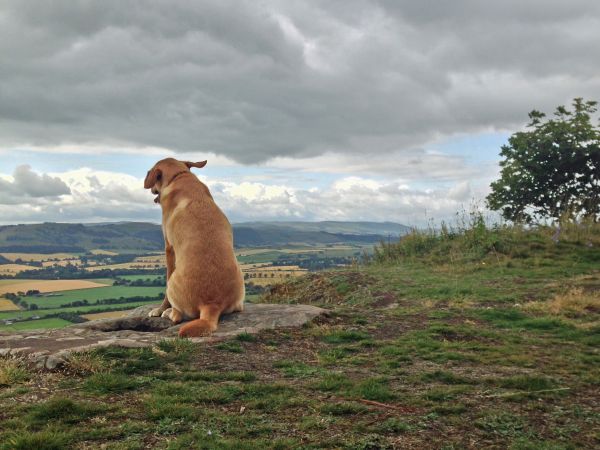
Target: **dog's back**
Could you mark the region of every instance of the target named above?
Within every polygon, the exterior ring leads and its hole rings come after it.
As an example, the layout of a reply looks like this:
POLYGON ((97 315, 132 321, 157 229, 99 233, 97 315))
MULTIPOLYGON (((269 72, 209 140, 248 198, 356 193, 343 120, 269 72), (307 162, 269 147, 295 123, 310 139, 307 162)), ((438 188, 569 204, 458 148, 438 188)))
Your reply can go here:
MULTIPOLYGON (((241 310, 243 306, 244 292, 243 276, 236 259, 233 248, 233 237, 230 223, 214 201, 207 187, 191 173, 185 173, 172 182, 162 195, 161 205, 163 209, 163 225, 166 240, 173 246, 175 254, 175 270, 168 283, 167 294, 173 306, 177 308, 188 318, 196 319, 201 311, 206 311, 201 318, 208 314, 225 313, 241 310)), ((182 327, 181 332, 186 335, 199 335, 193 328, 204 325, 199 321, 192 321, 182 327)))

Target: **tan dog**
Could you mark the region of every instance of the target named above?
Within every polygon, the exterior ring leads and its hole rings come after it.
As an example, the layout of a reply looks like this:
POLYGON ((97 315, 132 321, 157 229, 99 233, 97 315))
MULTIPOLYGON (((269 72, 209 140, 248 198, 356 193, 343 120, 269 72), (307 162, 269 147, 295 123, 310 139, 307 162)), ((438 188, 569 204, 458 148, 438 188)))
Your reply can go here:
POLYGON ((242 311, 245 293, 243 276, 234 254, 231 226, 224 214, 215 203, 207 187, 190 171, 191 167, 203 168, 207 161, 194 163, 168 158, 160 161, 148 172, 143 186, 158 195, 154 201, 162 206, 162 226, 164 235, 167 266, 167 286, 165 299, 160 307, 151 311, 149 315, 167 317, 177 324, 184 320, 194 319, 179 330, 179 336, 200 336, 209 334, 216 330, 220 314, 242 311))

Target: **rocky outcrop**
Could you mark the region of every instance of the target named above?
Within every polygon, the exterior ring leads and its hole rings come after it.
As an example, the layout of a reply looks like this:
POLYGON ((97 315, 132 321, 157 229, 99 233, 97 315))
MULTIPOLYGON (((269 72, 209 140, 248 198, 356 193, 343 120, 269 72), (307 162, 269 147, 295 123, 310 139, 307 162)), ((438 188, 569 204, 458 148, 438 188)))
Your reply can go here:
MULTIPOLYGON (((148 318, 148 312, 158 305, 147 305, 132 310, 127 316, 116 319, 106 319, 87 322, 60 329, 31 331, 18 333, 0 333, 0 356, 19 355, 27 357, 40 368, 53 369, 62 364, 74 352, 80 352, 107 346, 136 347, 148 347, 165 338, 175 338, 181 325, 174 326, 170 320, 158 317, 148 318)), ((222 340, 243 333, 256 333, 265 329, 298 327, 325 313, 323 309, 308 305, 252 304, 246 304, 243 312, 227 315, 222 317, 217 331, 208 337, 193 338, 189 340, 199 343, 222 340)))

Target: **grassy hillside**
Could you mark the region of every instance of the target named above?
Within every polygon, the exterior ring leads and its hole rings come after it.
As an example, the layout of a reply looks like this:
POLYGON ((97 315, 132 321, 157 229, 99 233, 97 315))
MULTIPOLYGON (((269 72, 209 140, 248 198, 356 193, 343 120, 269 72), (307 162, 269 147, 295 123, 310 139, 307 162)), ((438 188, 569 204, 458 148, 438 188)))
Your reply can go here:
POLYGON ((78 357, 58 373, 34 373, 18 361, 4 360, 0 375, 0 440, 6 448, 66 448, 73 447, 206 449, 323 448, 373 449, 378 448, 474 448, 552 449, 597 448, 600 444, 600 230, 598 225, 565 227, 558 237, 552 229, 488 228, 477 219, 466 227, 434 233, 414 233, 402 242, 381 247, 367 267, 313 274, 275 287, 262 301, 318 304, 330 310, 330 315, 302 329, 270 331, 215 345, 193 345, 185 340, 165 341, 153 349, 107 349, 78 357))
MULTIPOLYGON (((96 249, 112 250, 121 253, 159 251, 164 248, 163 234, 160 225, 148 223, 124 222, 111 224, 80 224, 52 223, 0 226, 0 252, 9 253, 82 253, 96 249)), ((356 222, 294 222, 289 224, 284 222, 258 222, 250 224, 234 224, 234 244, 238 247, 269 246, 278 246, 291 244, 304 245, 354 243, 375 243, 390 235, 404 234, 408 229, 404 225, 390 223, 356 222)))

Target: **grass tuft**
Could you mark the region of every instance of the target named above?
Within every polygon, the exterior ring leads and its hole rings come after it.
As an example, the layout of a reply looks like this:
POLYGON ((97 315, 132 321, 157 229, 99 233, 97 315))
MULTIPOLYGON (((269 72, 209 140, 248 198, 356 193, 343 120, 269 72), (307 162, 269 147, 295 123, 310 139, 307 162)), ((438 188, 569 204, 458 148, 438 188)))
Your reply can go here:
POLYGON ((10 386, 21 383, 29 379, 29 375, 24 362, 19 359, 11 358, 0 358, 0 386, 10 386))

